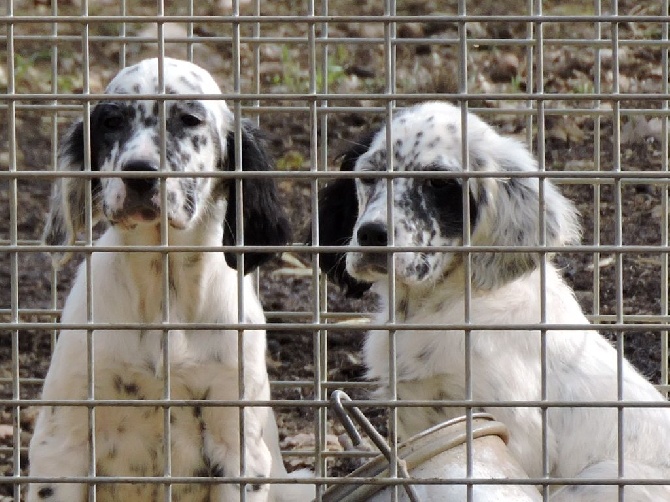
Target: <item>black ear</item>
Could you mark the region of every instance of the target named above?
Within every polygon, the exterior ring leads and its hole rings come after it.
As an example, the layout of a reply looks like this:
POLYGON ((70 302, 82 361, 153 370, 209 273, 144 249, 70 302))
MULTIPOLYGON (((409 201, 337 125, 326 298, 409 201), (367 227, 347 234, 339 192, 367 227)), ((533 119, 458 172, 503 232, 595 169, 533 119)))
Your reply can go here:
MULTIPOLYGON (((48 216, 42 236, 42 240, 49 245, 71 245, 75 242, 77 235, 85 229, 87 182, 82 178, 73 178, 63 177, 55 180, 53 185, 48 216)), ((77 120, 68 130, 61 140, 58 156, 57 169, 61 172, 76 172, 85 170, 84 161, 84 129, 82 120, 77 120)), ((58 268, 70 259, 72 253, 53 253, 54 262, 58 268)), ((92 212, 92 225, 100 218, 100 209, 94 201, 92 212)), ((96 194, 100 189, 100 181, 95 179, 90 182, 94 200, 96 194)), ((90 168, 95 171, 95 164, 90 168)))
MULTIPOLYGON (((358 203, 354 179, 338 179, 319 191, 319 244, 326 246, 345 246, 349 244, 358 215, 358 203)), ((321 253, 319 259, 319 266, 329 279, 340 286, 348 297, 359 298, 371 287, 370 283, 358 281, 347 273, 345 259, 346 251, 332 253, 321 253)), ((353 171, 358 158, 367 151, 375 134, 369 134, 341 156, 340 171, 353 171)))
MULTIPOLYGON (((286 245, 290 238, 289 222, 283 208, 280 204, 277 189, 273 179, 244 179, 242 182, 244 245, 286 245)), ((243 121, 241 142, 242 152, 242 171, 270 171, 274 169, 273 161, 263 145, 260 131, 247 121, 243 121)), ((236 223, 237 213, 237 196, 235 184, 231 182, 227 207, 223 245, 235 245, 237 241, 236 223)), ((267 252, 244 252, 244 275, 272 258, 275 253, 267 252)), ((235 167, 235 143, 234 132, 227 135, 227 168, 232 171, 235 167)), ((227 252, 224 257, 229 266, 238 269, 238 257, 241 253, 227 252)))

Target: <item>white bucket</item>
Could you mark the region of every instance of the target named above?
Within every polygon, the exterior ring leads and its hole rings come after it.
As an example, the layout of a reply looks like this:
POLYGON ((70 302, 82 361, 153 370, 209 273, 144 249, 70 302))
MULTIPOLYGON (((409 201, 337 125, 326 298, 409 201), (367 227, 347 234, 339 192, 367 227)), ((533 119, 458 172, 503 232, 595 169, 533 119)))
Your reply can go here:
MULTIPOLYGON (((410 438, 398 446, 398 457, 406 462, 411 479, 432 479, 445 480, 466 478, 467 455, 466 448, 466 417, 460 417, 440 424, 410 438)), ((472 478, 489 479, 528 479, 527 475, 507 450, 506 443, 508 436, 506 428, 502 423, 494 421, 492 417, 477 415, 472 420, 473 448, 472 455, 473 463, 472 478)), ((337 484, 330 487, 323 496, 323 502, 379 502, 391 500, 392 487, 381 484, 362 484, 352 479, 352 484, 337 484)), ((473 484, 473 500, 479 502, 528 502, 543 500, 534 485, 494 484, 473 484)), ((467 485, 439 484, 414 484, 417 494, 422 502, 467 501, 467 485)), ((388 461, 380 454, 345 478, 375 478, 381 481, 388 477, 388 461)), ((398 501, 409 501, 408 495, 403 487, 398 487, 398 501)))

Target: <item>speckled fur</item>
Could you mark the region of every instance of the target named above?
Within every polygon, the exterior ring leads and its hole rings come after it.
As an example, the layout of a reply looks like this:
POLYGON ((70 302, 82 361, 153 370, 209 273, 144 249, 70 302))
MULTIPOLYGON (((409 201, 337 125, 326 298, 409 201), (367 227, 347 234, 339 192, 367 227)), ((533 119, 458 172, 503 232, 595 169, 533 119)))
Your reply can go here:
MULTIPOLYGON (((62 323, 87 323, 87 285, 92 291, 91 321, 97 323, 236 323, 238 319, 238 270, 228 265, 225 253, 181 252, 167 254, 169 317, 165 318, 163 303, 163 255, 159 253, 92 252, 90 277, 82 264, 63 309, 62 323)), ((122 178, 93 179, 93 217, 109 224, 97 246, 160 245, 160 209, 167 213, 167 241, 174 246, 217 246, 224 242, 236 220, 229 213, 231 194, 211 177, 169 178, 166 183, 168 207, 162 208, 158 182, 134 192, 122 178)), ((269 400, 270 394, 265 358, 265 331, 249 329, 242 334, 244 361, 244 392, 239 395, 238 330, 206 330, 171 330, 166 334, 169 345, 170 398, 178 400, 269 400)), ((93 331, 94 395, 96 399, 148 400, 164 398, 164 332, 155 329, 101 330, 93 331)), ((95 471, 98 476, 161 476, 165 473, 164 408, 152 406, 95 406, 95 471)), ((239 408, 200 406, 172 406, 169 412, 171 439, 171 472, 173 476, 218 477, 240 476, 239 408)), ((168 101, 166 102, 166 170, 195 173, 231 169, 229 146, 232 116, 223 100, 168 101)), ((157 102, 127 100, 98 103, 91 115, 91 170, 117 172, 138 161, 149 167, 160 164, 157 102)), ((30 475, 40 477, 84 477, 90 474, 87 407, 42 406, 30 446, 30 475)), ((88 398, 87 332, 83 330, 61 330, 43 389, 44 400, 88 398)), ((254 477, 285 476, 273 413, 268 407, 244 408, 245 475, 254 477)), ((56 244, 70 244, 84 228, 86 183, 70 177, 57 184, 44 240, 56 244)), ((219 88, 206 71, 188 62, 165 59, 165 87, 168 93, 220 94, 219 88)), ((119 73, 106 90, 110 94, 158 93, 157 60, 146 60, 119 73)), ((145 483, 102 483, 97 486, 97 501, 165 501, 164 485, 145 483)), ((188 502, 239 500, 240 490, 235 484, 172 484, 172 501, 188 502)), ((84 502, 89 496, 87 484, 43 482, 30 485, 28 501, 84 502)), ((264 228, 282 228, 283 211, 276 203, 275 185, 268 182, 245 199, 248 204, 261 199, 266 206, 255 208, 257 220, 280 222, 264 228)), ((80 122, 64 138, 58 166, 63 171, 83 170, 83 136, 80 122)), ((280 486, 257 483, 246 486, 246 501, 295 500, 295 494, 286 494, 280 486)), ((243 279, 244 323, 266 322, 249 276, 243 279)), ((243 129, 244 162, 266 161, 253 136, 243 129)), ((286 241, 286 235, 254 236, 251 230, 247 238, 286 241)), ((301 498, 309 499, 313 490, 307 486, 301 498)))
MULTIPOLYGON (((531 252, 471 254, 469 322, 493 327, 470 332, 472 396, 475 401, 508 402, 542 399, 541 332, 529 330, 494 329, 510 324, 538 323, 542 320, 540 256, 531 252)), ((382 307, 375 320, 379 323, 387 322, 392 307, 399 323, 452 325, 465 323, 465 268, 461 256, 447 251, 399 252, 395 255, 396 303, 389 306, 387 260, 353 250, 346 255, 348 279, 370 284, 381 298, 382 307)), ((552 477, 618 478, 617 408, 549 407, 547 414, 548 471, 552 477)), ((551 330, 546 333, 546 390, 549 401, 577 402, 617 401, 617 353, 607 340, 591 329, 577 330, 551 330)), ((414 330, 408 328, 395 331, 398 399, 465 400, 465 334, 454 329, 414 330)), ((537 178, 475 178, 470 181, 471 243, 483 245, 541 245, 537 178)), ((395 171, 463 171, 460 109, 445 103, 424 103, 396 113, 391 125, 395 171)), ((431 183, 411 178, 394 181, 393 208, 395 245, 448 246, 463 243, 463 215, 453 215, 461 191, 453 189, 450 197, 429 198, 431 183), (440 215, 452 217, 445 222, 440 215)), ((670 478, 670 409, 660 407, 626 408, 623 412, 624 476, 631 478, 670 478)), ((467 116, 467 144, 471 171, 498 173, 537 170, 536 163, 522 144, 501 136, 474 115, 467 116)), ((539 407, 484 407, 510 429, 509 448, 531 477, 542 477, 542 416, 539 407)), ((361 229, 366 240, 370 224, 387 225, 387 181, 366 182, 356 181, 358 216, 351 230, 351 245, 361 245, 361 229)), ((544 182, 546 243, 553 246, 576 241, 579 235, 575 208, 548 182, 544 182)), ((546 262, 546 323, 589 325, 574 296, 551 261, 546 262)), ((389 397, 389 336, 387 331, 370 331, 363 350, 369 378, 381 384, 377 396, 389 397)), ((399 434, 403 439, 437 423, 462 414, 464 410, 447 406, 398 408, 399 434)), ((622 375, 624 401, 664 403, 662 395, 625 360, 622 375)), ((562 488, 551 496, 552 502, 618 501, 618 487, 585 485, 562 488)), ((386 129, 382 127, 355 165, 355 172, 387 170, 386 129)), ((626 486, 624 493, 626 502, 670 500, 670 490, 663 486, 626 486)), ((321 232, 327 235, 328 222, 324 220, 321 232)))

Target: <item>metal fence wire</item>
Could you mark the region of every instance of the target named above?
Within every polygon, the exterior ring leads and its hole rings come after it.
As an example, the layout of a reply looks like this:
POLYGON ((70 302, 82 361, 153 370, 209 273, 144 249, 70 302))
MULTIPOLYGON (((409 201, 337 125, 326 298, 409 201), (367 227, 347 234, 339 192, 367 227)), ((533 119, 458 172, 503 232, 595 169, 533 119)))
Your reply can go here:
MULTIPOLYGON (((582 478, 553 476, 546 422, 550 410, 607 407, 616 411, 615 438, 622 443, 625 419, 633 409, 667 408, 665 401, 640 403, 623 397, 625 357, 667 397, 668 389, 668 236, 669 2, 553 0, 415 0, 410 2, 338 0, 187 0, 182 2, 5 0, 0 17, 0 61, 0 203, 5 215, 0 225, 0 500, 26 500, 30 482, 41 483, 37 499, 53 500, 65 481, 79 483, 87 500, 114 500, 113 483, 157 487, 146 500, 190 500, 182 487, 234 486, 239 500, 259 500, 256 485, 314 485, 316 500, 372 500, 374 487, 388 490, 379 500, 424 500, 429 487, 462 485, 452 500, 476 500, 481 487, 519 485, 530 500, 550 500, 556 486, 585 484, 582 478), (465 281, 464 323, 452 324, 431 320, 403 329, 404 318, 391 309, 383 323, 371 315, 380 308, 375 292, 351 299, 320 272, 319 259, 336 249, 319 241, 319 190, 338 179, 357 177, 357 172, 339 171, 340 155, 393 118, 399 109, 429 100, 449 101, 461 109, 464 127, 468 128, 467 111, 479 116, 501 134, 524 142, 538 161, 540 220, 547 220, 546 183, 553 182, 579 209, 583 233, 578 245, 539 247, 541 276, 548 275, 549 252, 595 330, 610 340, 617 356, 617 399, 574 402, 544 392, 525 402, 499 401, 492 417, 478 413, 488 405, 473 394, 471 336, 477 329, 468 316, 479 293, 471 281, 465 281), (93 224, 95 197, 90 190, 105 173, 91 173, 91 115, 111 79, 122 69, 147 58, 157 58, 162 69, 168 57, 190 61, 210 72, 222 93, 203 100, 224 99, 232 113, 235 153, 244 155, 241 135, 244 117, 260 128, 277 169, 241 174, 242 158, 229 170, 185 174, 196 179, 231 180, 240 195, 241 179, 273 178, 290 221, 291 242, 267 248, 278 255, 252 274, 267 322, 250 321, 248 297, 238 303, 235 322, 216 324, 184 321, 164 308, 159 318, 140 323, 127 319, 96 321, 94 242, 107 227, 93 224), (68 364, 80 364, 93 376, 98 329, 111 335, 155 329, 162 334, 161 359, 168 362, 178 347, 166 342, 172 333, 230 329, 242 340, 244 329, 266 329, 271 400, 246 401, 245 347, 238 343, 237 397, 205 400, 173 397, 169 370, 158 372, 161 390, 155 395, 100 400, 90 375, 84 399, 40 401, 41 391, 61 329, 60 316, 78 264, 86 271, 83 323, 66 327, 85 331, 87 342, 68 364), (243 457, 237 474, 210 469, 206 475, 180 477, 173 472, 181 450, 173 440, 176 409, 198 414, 208 407, 237 410, 241 450, 253 428, 245 411, 268 405, 275 415, 283 461, 288 471, 310 470, 308 477, 288 480, 250 472, 243 457), (428 330, 465 333, 463 397, 427 399, 425 389, 398 400, 398 339, 428 330), (109 475, 96 461, 96 427, 113 408, 158 409, 163 464, 140 475, 109 475), (85 228, 71 248, 48 246, 40 240, 48 212, 51 185, 65 178, 57 169, 58 153, 69 125, 82 119, 85 169, 77 174, 89 188, 84 203, 85 228), (86 470, 71 479, 32 476, 27 452, 41 407, 84 408, 87 445, 53 462, 84 462, 86 470), (537 475, 521 470, 495 478, 481 474, 476 440, 490 438, 502 452, 509 433, 502 418, 511 409, 539 411, 543 428, 537 475), (431 469, 435 451, 417 461, 404 458, 399 415, 409 405, 419 417, 436 410, 464 410, 451 429, 462 442, 449 442, 441 432, 413 449, 444 445, 456 453, 451 478, 431 469), (367 379, 361 350, 366 332, 373 328, 387 331, 390 397, 375 397, 376 383, 367 379), (51 259, 65 249, 74 255, 60 270, 51 259), (385 453, 380 469, 369 468, 372 457, 385 453), (416 482, 420 469, 428 466, 428 479, 416 482)), ((162 305, 171 305, 171 255, 260 249, 238 244, 236 248, 167 242, 168 215, 162 209, 158 244, 131 248, 132 254, 159 253, 156 275, 162 278, 153 294, 162 305)), ((617 446, 615 475, 594 474, 586 485, 615 485, 618 500, 626 500, 635 484, 670 485, 664 474, 641 480, 625 472, 624 445, 617 446)), ((159 128, 161 208, 168 205, 168 183, 185 175, 167 168, 171 148, 164 119, 159 128)), ((536 360, 546 380, 547 291, 540 289, 541 322, 519 326, 500 324, 486 329, 534 330, 543 336, 536 360)), ((464 237, 455 252, 469 258, 486 250, 469 242, 472 205, 464 204, 464 237)), ((157 115, 164 118, 168 102, 192 102, 200 97, 174 95, 165 87, 154 97, 157 115)), ((393 213, 393 180, 414 175, 391 168, 369 175, 387 179, 389 219, 393 213)), ((243 206, 252 202, 239 196, 235 228, 244 231, 243 206)), ((391 279, 382 294, 394 305, 398 291, 391 279)), ((394 246, 392 234, 386 250, 392 265, 403 247, 394 246)), ((474 171, 459 174, 468 186, 483 179, 474 171)), ((232 290, 241 296, 246 285, 240 273, 232 290)), ((560 328, 577 331, 586 327, 578 322, 560 328)), ((129 251, 111 246, 110 253, 129 251)))

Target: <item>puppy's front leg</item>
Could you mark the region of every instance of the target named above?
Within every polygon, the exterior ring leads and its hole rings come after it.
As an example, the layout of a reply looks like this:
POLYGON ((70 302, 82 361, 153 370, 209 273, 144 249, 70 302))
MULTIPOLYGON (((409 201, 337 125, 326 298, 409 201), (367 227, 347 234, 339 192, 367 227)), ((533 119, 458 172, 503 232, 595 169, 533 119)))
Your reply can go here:
MULTIPOLYGON (((229 477, 235 477, 240 475, 240 465, 239 412, 237 408, 218 407, 203 410, 203 417, 205 425, 204 438, 205 455, 209 462, 214 476, 229 477)), ((259 408, 245 408, 244 415, 244 441, 246 476, 265 478, 271 476, 272 456, 262 436, 262 431, 259 408)), ((239 486, 234 484, 221 484, 213 487, 210 498, 211 502, 225 502, 239 499, 239 486)), ((259 502, 268 500, 269 492, 269 484, 251 484, 246 486, 246 500, 253 502, 259 502)))
MULTIPOLYGON (((89 428, 88 409, 84 406, 42 406, 35 424, 35 429, 29 448, 30 476, 55 478, 78 477, 87 476, 89 469, 89 443, 88 438, 89 428)), ((63 331, 60 335, 45 382, 42 395, 43 400, 57 400, 61 399, 76 400, 86 399, 88 375, 84 360, 81 355, 86 349, 85 334, 77 331, 63 331)), ((27 501, 78 502, 86 500, 88 490, 86 484, 44 482, 32 484, 28 491, 27 501)))
MULTIPOLYGON (((36 423, 35 432, 29 445, 30 477, 48 477, 52 478, 83 477, 87 475, 89 465, 88 426, 87 409, 82 407, 66 407, 48 406, 41 409, 36 423)), ((48 501, 53 502, 84 502, 87 497, 87 485, 82 483, 54 483, 45 482, 31 484, 28 491, 28 502, 48 501)))

